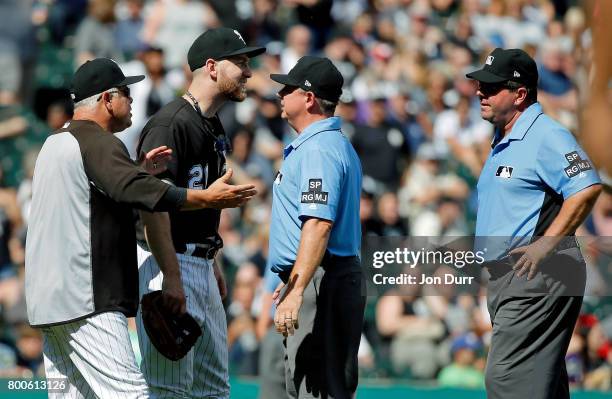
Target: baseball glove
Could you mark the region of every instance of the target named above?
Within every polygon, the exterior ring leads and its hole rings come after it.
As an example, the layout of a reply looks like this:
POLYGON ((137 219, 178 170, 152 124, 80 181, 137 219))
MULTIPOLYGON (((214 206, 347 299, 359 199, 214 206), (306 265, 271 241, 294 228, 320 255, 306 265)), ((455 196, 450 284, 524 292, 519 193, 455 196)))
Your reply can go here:
POLYGON ((150 340, 155 347, 162 355, 171 360, 176 361, 184 357, 193 346, 198 338, 202 333, 201 328, 192 316, 187 313, 181 315, 173 314, 166 309, 162 302, 162 291, 156 291, 143 295, 141 303, 142 320, 147 334, 150 340))

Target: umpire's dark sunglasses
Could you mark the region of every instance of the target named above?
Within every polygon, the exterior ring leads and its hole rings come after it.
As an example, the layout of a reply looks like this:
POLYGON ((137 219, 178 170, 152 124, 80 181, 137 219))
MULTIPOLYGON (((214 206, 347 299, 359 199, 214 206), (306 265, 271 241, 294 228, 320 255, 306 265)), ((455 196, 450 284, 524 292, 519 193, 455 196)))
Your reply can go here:
MULTIPOLYGON (((107 92, 111 94, 114 93, 120 93, 124 95, 125 97, 129 98, 130 96, 130 90, 128 86, 120 86, 107 91, 107 92)), ((100 94, 96 101, 100 101, 102 97, 102 94, 100 94)))
POLYGON ((486 96, 489 96, 494 95, 498 93, 504 89, 509 88, 508 82, 496 83, 487 83, 479 82, 478 89, 480 92, 486 96))

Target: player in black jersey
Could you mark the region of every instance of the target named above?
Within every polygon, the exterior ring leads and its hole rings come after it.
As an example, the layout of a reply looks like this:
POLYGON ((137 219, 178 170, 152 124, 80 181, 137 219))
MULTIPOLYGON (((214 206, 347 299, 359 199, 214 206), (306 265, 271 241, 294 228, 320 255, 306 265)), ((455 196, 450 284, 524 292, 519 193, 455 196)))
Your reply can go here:
MULTIPOLYGON (((203 334, 190 353, 183 359, 173 362, 159 354, 149 341, 139 316, 137 321, 140 345, 143 358, 142 371, 150 387, 152 397, 175 397, 188 393, 195 397, 229 398, 227 336, 226 320, 222 300, 226 293, 225 281, 213 258, 222 244, 218 231, 221 210, 208 209, 190 212, 170 212, 169 217, 160 223, 159 218, 153 219, 145 212, 141 212, 148 243, 140 243, 139 255, 140 295, 162 288, 163 278, 157 263, 178 262, 188 311, 202 326, 203 334)), ((185 95, 166 105, 149 121, 143 130, 138 148, 138 153, 163 145, 173 149, 173 158, 169 163, 166 171, 158 176, 169 184, 195 189, 205 189, 220 176, 229 181, 231 170, 226 171, 226 155, 228 141, 216 112, 226 101, 243 101, 246 97, 246 81, 251 75, 249 59, 264 52, 265 48, 248 46, 238 31, 226 28, 208 30, 196 39, 188 53, 188 62, 194 78, 185 95)))

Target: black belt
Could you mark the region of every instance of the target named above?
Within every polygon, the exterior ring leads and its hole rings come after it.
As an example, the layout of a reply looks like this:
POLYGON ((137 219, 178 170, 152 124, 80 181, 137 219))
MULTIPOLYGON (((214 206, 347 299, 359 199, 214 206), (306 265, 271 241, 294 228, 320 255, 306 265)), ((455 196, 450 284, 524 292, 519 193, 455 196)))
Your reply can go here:
POLYGON ((573 237, 567 237, 563 239, 559 242, 555 248, 554 252, 558 252, 564 250, 573 248, 577 248, 579 247, 576 239, 575 236, 571 236, 573 237))
POLYGON ((496 279, 504 275, 513 270, 513 267, 515 263, 514 257, 508 257, 499 260, 484 262, 483 266, 487 268, 487 270, 491 276, 492 279, 496 279))
MULTIPOLYGON (((197 257, 210 260, 215 258, 216 255, 221 247, 213 244, 191 243, 183 245, 187 248, 183 251, 177 251, 177 253, 184 255, 197 257)), ((138 240, 138 245, 143 249, 148 252, 152 252, 148 245, 146 241, 142 241, 138 240)))
POLYGON ((356 255, 348 256, 340 256, 332 254, 328 251, 326 251, 321 262, 321 265, 324 269, 327 265, 331 265, 351 263, 360 260, 356 255))
POLYGON ((181 254, 210 260, 214 259, 220 248, 220 247, 214 245, 206 244, 195 243, 191 244, 187 244, 187 249, 181 254), (196 246, 193 248, 190 246, 196 246))
MULTIPOLYGON (((352 256, 340 256, 331 254, 329 251, 326 251, 320 265, 326 272, 334 275, 353 271, 361 271, 359 257, 354 255, 352 256)), ((288 282, 292 270, 286 270, 278 273, 279 276, 284 283, 288 282)))
MULTIPOLYGON (((521 256, 517 255, 510 255, 498 260, 484 262, 482 266, 486 267, 489 273, 494 280, 504 275, 513 270, 513 267, 521 256)), ((574 248, 579 248, 575 237, 569 237, 561 240, 549 256, 564 250, 574 248)))

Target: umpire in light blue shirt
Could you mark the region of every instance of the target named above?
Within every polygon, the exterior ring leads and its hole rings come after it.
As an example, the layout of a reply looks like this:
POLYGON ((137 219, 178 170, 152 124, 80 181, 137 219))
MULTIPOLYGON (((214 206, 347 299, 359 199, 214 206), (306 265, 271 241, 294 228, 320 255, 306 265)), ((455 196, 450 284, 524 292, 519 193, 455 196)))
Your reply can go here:
POLYGON ((273 186, 272 219, 270 233, 269 267, 280 276, 284 283, 273 293, 277 306, 274 319, 277 330, 285 336, 285 372, 287 392, 290 398, 351 398, 357 387, 357 355, 360 339, 365 304, 359 255, 361 236, 359 214, 359 205, 362 173, 359 159, 347 138, 341 133, 341 119, 333 115, 342 90, 343 77, 327 58, 306 56, 300 59, 294 68, 286 75, 272 74, 271 79, 284 85, 278 94, 281 100, 282 115, 297 132, 299 136, 284 149, 284 160, 273 186))
POLYGON ((574 235, 577 228, 585 219, 601 190, 600 180, 590 160, 569 131, 546 115, 537 101, 538 72, 535 61, 522 50, 497 48, 488 56, 483 68, 466 76, 479 82, 477 94, 480 100, 482 118, 495 125, 495 134, 491 152, 482 170, 477 187, 478 207, 476 230, 477 240, 487 242, 486 265, 491 276, 488 286, 487 303, 493 326, 491 346, 488 356, 485 381, 488 399, 569 399, 568 378, 565 363, 565 356, 582 302, 585 280, 585 264, 574 235))

